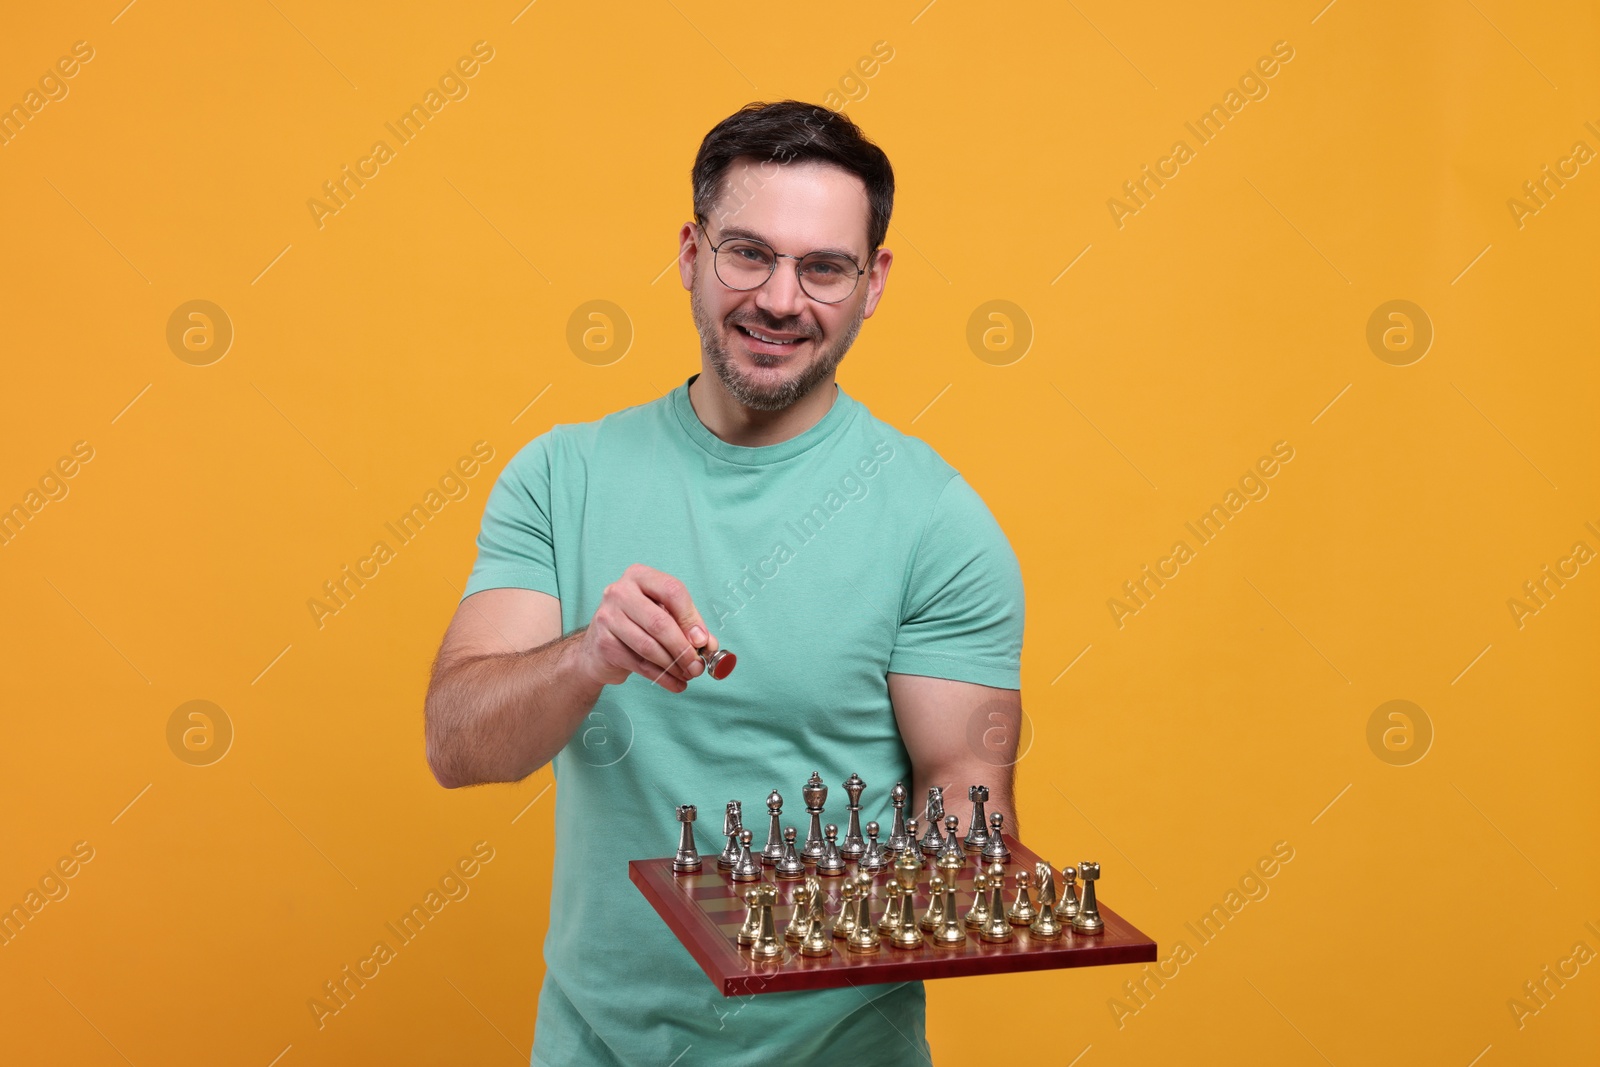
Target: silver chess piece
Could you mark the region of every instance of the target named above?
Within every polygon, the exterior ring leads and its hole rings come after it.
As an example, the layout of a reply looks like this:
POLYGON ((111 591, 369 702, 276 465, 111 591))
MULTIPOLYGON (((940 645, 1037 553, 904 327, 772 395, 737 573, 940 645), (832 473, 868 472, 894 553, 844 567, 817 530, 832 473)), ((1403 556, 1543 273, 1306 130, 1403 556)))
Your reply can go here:
POLYGON ((906 802, 906 791, 902 783, 896 783, 891 792, 891 803, 894 809, 894 815, 890 833, 885 845, 885 852, 895 857, 911 845, 907 835, 904 809, 906 802))
POLYGON ((860 800, 866 784, 857 774, 853 773, 843 786, 849 799, 848 806, 849 818, 844 839, 839 848, 846 859, 859 858, 866 850, 859 819, 861 807, 860 800))
POLYGON ((690 873, 702 870, 702 861, 697 852, 693 831, 697 810, 694 805, 681 805, 676 808, 677 818, 680 823, 680 841, 671 868, 677 873, 690 873))
POLYGON ((838 827, 830 822, 825 828, 825 843, 822 854, 818 858, 815 870, 818 876, 837 876, 845 874, 845 861, 837 842, 838 827))
POLYGON ((971 852, 981 852, 988 841, 985 805, 989 798, 988 786, 974 785, 969 788, 969 799, 972 803, 972 813, 969 823, 969 828, 963 843, 965 850, 971 852))
POLYGON ((780 819, 783 802, 782 796, 774 789, 766 799, 766 806, 769 813, 769 826, 768 839, 761 853, 761 861, 766 866, 775 866, 783 855, 783 840, 780 819))
POLYGON ((737 882, 749 882, 758 881, 761 876, 761 866, 752 853, 750 847, 752 835, 748 829, 741 829, 739 833, 740 851, 731 873, 732 879, 737 882))
POLYGON ((718 858, 718 868, 724 870, 731 870, 737 861, 739 848, 738 835, 742 827, 742 802, 738 800, 730 800, 726 807, 723 832, 727 839, 727 843, 718 858))
POLYGON ((798 880, 804 876, 805 868, 795 844, 797 836, 797 830, 791 826, 784 829, 782 854, 775 866, 775 876, 781 880, 798 880))
POLYGON ((885 848, 879 840, 880 826, 876 821, 869 821, 867 825, 868 844, 865 851, 858 859, 858 869, 863 872, 880 872, 889 863, 885 848))
POLYGON ((947 815, 944 819, 946 834, 935 858, 936 865, 944 866, 948 863, 953 863, 956 867, 965 866, 965 856, 958 834, 958 818, 954 815, 947 815))
POLYGON ((1083 896, 1071 925, 1075 933, 1091 935, 1103 932, 1104 924, 1098 912, 1095 884, 1101 874, 1098 862, 1080 861, 1079 872, 1084 882, 1083 896))
POLYGON ((827 787, 818 774, 814 771, 802 790, 810 820, 806 841, 801 851, 802 861, 813 865, 821 856, 824 847, 821 818, 827 793, 827 787))
POLYGON ((720 650, 709 655, 703 647, 696 651, 705 668, 705 673, 714 679, 719 680, 727 677, 733 670, 737 661, 735 654, 726 650, 720 650))
POLYGON ((928 829, 926 834, 922 836, 920 846, 922 853, 927 856, 937 855, 944 842, 939 830, 939 823, 944 817, 944 807, 941 786, 931 786, 928 791, 926 813, 928 820, 928 829))
POLYGON ((985 864, 992 864, 996 863, 1004 864, 1010 861, 1010 852, 1003 839, 1003 826, 1004 816, 999 811, 989 815, 990 825, 987 842, 981 854, 985 864))

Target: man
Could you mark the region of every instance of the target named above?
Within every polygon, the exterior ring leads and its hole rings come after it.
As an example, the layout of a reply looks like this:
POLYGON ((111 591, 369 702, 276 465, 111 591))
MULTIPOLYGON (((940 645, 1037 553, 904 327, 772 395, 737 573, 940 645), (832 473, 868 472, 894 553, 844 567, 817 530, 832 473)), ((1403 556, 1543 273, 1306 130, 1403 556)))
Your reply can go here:
POLYGON ((862 819, 891 823, 890 788, 903 781, 915 816, 932 786, 943 786, 966 831, 968 785, 983 784, 1014 832, 1010 769, 1020 717, 1021 575, 1011 546, 975 491, 927 445, 879 421, 835 384, 836 368, 882 297, 894 254, 883 246, 894 196, 890 162, 847 117, 790 100, 743 108, 705 136, 693 169, 695 221, 682 227, 679 268, 702 344, 701 370, 663 399, 622 410, 593 423, 554 426, 508 462, 487 502, 474 570, 438 655, 426 703, 428 762, 442 786, 519 781, 551 761, 557 778, 553 889, 532 1064, 709 1064, 928 1064, 921 982, 724 999, 626 876, 627 860, 670 855, 677 844, 676 804, 697 805, 700 852, 718 851, 725 802, 740 798, 758 850, 765 842, 765 798, 775 787, 784 797, 786 823, 806 832, 801 787, 814 770, 829 783, 826 820, 845 825, 843 780, 857 772, 868 784, 862 819), (701 655, 725 647, 737 655, 737 669, 723 681, 705 677, 701 655))

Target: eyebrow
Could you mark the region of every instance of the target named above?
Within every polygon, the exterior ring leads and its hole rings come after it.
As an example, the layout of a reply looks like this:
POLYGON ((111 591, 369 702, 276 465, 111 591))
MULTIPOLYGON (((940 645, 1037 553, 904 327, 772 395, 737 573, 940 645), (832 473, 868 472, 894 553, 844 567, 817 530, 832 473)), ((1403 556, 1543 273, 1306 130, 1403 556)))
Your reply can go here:
MULTIPOLYGON (((764 236, 754 231, 735 226, 729 226, 722 229, 723 238, 732 237, 748 239, 759 241, 772 247, 772 242, 764 236)), ((855 251, 839 248, 825 247, 810 250, 806 255, 816 252, 830 253, 843 256, 853 262, 860 262, 855 251)))

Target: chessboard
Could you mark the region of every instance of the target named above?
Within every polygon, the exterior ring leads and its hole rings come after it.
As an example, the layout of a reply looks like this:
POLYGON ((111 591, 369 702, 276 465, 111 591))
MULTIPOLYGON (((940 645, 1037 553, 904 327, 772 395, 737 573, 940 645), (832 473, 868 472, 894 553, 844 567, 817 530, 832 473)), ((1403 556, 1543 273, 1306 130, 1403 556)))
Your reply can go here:
MULTIPOLYGON (((1026 926, 1016 926, 1011 941, 991 944, 972 931, 960 945, 943 946, 929 942, 915 948, 898 948, 885 939, 878 953, 856 955, 836 939, 828 957, 805 957, 787 940, 781 958, 757 960, 735 940, 749 913, 741 894, 753 883, 736 883, 711 854, 703 857, 699 872, 674 873, 672 857, 629 862, 630 878, 724 996, 816 989, 878 983, 1154 961, 1158 959, 1156 943, 1099 900, 1098 909, 1105 927, 1097 934, 1081 934, 1067 928, 1053 941, 1034 937, 1026 926)), ((777 886, 774 914, 778 938, 783 939, 794 912, 794 890, 804 882, 776 880, 766 871, 761 880, 777 886)), ((1014 894, 1015 873, 1034 870, 1041 858, 1010 836, 1004 835, 1012 856, 1005 865, 1008 905, 1014 894)), ((975 899, 974 879, 979 866, 969 857, 958 878, 957 908, 964 911, 975 899)), ((893 865, 874 875, 871 910, 874 920, 884 912, 893 865)), ((844 877, 819 878, 830 922, 841 910, 840 891, 844 877)), ((930 863, 918 875, 915 910, 920 917, 929 906, 930 863)))

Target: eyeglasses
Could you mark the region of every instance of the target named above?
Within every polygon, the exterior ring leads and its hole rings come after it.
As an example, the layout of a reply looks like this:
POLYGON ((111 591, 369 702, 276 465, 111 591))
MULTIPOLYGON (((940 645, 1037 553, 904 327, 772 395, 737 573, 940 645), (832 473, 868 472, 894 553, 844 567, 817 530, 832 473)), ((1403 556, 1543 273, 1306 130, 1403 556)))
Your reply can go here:
POLYGON ((701 229, 714 253, 714 270, 719 280, 731 290, 745 291, 757 288, 769 280, 775 270, 778 257, 794 259, 796 272, 801 289, 812 299, 825 304, 837 304, 852 294, 865 270, 848 257, 832 252, 814 252, 799 256, 777 252, 764 242, 746 237, 730 237, 713 245, 702 224, 701 229))

